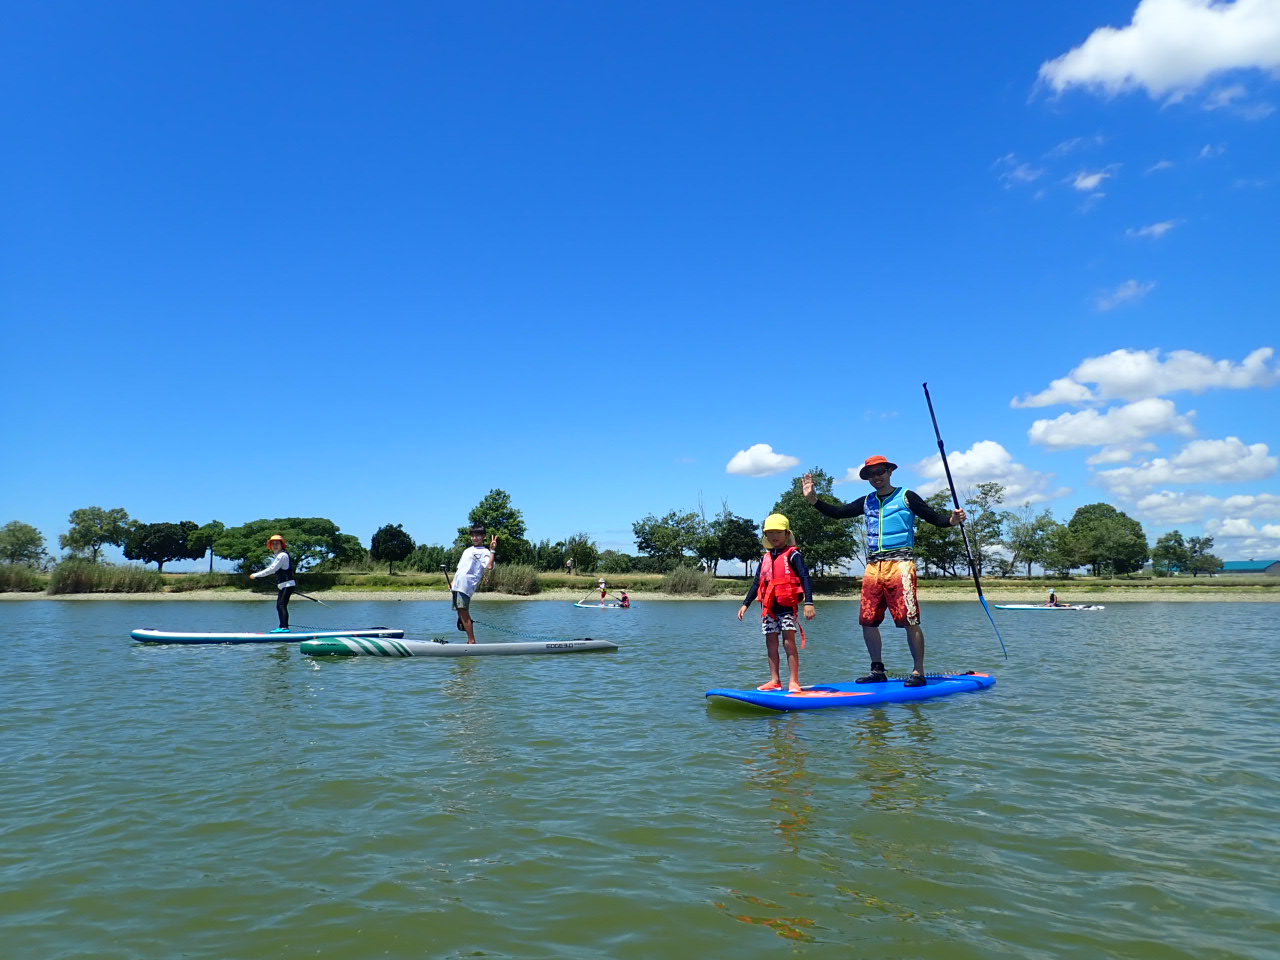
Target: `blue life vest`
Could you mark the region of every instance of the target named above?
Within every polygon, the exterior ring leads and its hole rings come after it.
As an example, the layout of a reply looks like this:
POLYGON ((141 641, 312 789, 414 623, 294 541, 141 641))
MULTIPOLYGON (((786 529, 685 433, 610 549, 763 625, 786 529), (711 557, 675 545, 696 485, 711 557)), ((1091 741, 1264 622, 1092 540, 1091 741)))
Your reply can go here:
POLYGON ((911 511, 906 500, 907 488, 899 488, 884 504, 876 493, 867 494, 864 506, 868 553, 873 554, 881 551, 913 547, 915 538, 915 516, 911 511))

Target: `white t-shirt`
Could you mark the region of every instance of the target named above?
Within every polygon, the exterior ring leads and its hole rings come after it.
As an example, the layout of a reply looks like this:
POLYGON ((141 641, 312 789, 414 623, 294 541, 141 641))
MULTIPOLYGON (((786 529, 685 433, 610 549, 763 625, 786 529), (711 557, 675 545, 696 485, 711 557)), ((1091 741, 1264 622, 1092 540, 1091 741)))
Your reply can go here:
POLYGON ((451 589, 471 597, 478 587, 488 566, 492 553, 488 548, 471 546, 465 549, 460 558, 456 574, 451 585, 451 589))
MULTIPOLYGON (((268 566, 263 570, 249 575, 251 579, 265 578, 274 574, 283 566, 287 566, 290 574, 294 573, 291 560, 288 552, 282 550, 274 555, 268 566)), ((296 582, 291 576, 277 585, 279 590, 289 587, 296 586, 296 582)))

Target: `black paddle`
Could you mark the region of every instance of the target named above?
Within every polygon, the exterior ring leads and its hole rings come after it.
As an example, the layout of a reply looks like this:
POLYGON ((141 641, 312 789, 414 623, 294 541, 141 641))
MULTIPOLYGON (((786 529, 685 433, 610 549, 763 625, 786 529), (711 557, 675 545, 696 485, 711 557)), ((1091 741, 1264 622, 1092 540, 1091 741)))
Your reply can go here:
MULTIPOLYGON (((982 590, 977 566, 974 559, 963 521, 960 527, 968 561, 979 599, 994 629, 1006 659, 1008 659, 1008 654, 982 590)), ((956 510, 960 509, 958 497, 949 467, 943 442, 939 429, 927 385, 923 383, 922 385, 928 406, 938 446, 954 505, 956 510)))

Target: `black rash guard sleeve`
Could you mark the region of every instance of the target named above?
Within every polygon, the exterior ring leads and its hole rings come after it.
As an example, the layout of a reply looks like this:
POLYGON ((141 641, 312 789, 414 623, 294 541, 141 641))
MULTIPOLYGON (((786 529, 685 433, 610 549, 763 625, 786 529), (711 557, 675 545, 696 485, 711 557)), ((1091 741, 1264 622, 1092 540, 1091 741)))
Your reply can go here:
POLYGON ((829 503, 821 499, 817 500, 812 506, 824 515, 832 518, 841 519, 855 518, 864 515, 866 497, 864 496, 852 502, 842 505, 829 503))
MULTIPOLYGON (((803 587, 805 604, 813 604, 812 595, 811 576, 801 553, 797 551, 791 555, 789 562, 792 568, 800 579, 803 587)), ((758 566, 756 575, 743 602, 743 606, 749 606, 758 596, 760 580, 760 570, 758 566)))
POLYGON ((951 527, 950 513, 939 513, 917 494, 913 491, 908 489, 906 493, 906 501, 909 508, 915 516, 928 522, 937 527, 951 527))

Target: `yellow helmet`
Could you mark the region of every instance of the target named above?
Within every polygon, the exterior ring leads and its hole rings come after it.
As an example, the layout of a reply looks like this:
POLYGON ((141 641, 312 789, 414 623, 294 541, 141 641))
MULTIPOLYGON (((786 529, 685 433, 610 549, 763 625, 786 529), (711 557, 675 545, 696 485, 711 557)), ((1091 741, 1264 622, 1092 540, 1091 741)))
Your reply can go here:
POLYGON ((764 532, 772 530, 790 531, 790 526, 788 518, 784 515, 780 514, 772 514, 766 518, 763 527, 764 532))

